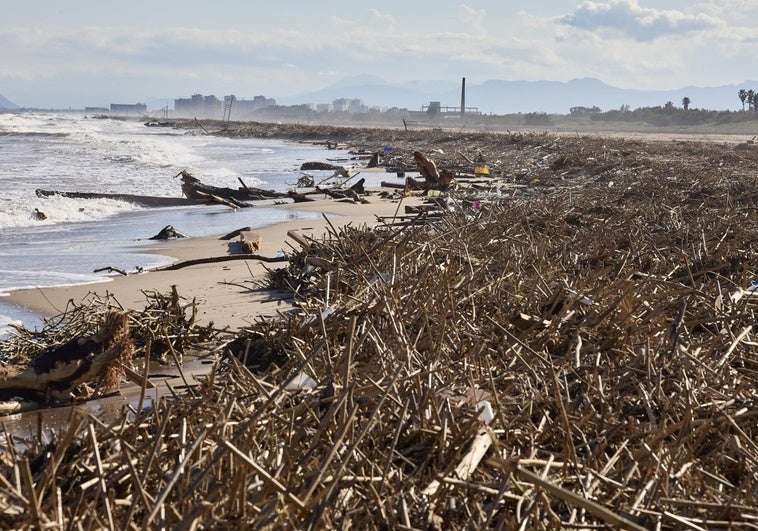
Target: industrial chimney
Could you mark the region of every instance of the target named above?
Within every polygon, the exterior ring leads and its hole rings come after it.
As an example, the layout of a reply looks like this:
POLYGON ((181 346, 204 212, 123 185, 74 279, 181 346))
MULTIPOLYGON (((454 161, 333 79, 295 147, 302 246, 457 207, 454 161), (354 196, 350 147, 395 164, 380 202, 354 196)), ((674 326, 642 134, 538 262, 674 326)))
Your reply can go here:
POLYGON ((462 118, 464 117, 465 113, 465 81, 466 83, 465 77, 462 78, 461 99, 461 106, 460 113, 462 118))

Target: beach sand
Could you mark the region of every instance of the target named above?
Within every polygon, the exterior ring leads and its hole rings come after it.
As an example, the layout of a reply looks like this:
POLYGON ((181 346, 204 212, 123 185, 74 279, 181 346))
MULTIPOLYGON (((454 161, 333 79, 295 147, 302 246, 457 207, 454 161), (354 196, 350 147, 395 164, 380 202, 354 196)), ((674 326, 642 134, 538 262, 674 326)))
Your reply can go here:
MULTIPOLYGON (((196 265, 170 271, 157 270, 128 276, 115 275, 110 282, 94 284, 20 290, 11 293, 4 301, 51 317, 61 314, 70 302, 79 303, 91 296, 111 295, 126 309, 142 310, 146 304, 145 292, 168 293, 174 284, 180 296, 188 301, 195 299, 198 305, 198 324, 205 325, 212 322, 216 328, 228 327, 233 330, 243 327, 260 315, 272 315, 290 308, 290 304, 268 291, 250 291, 256 287, 254 281, 265 280, 266 267, 273 268, 287 267, 285 262, 265 264, 256 260, 237 260, 224 262, 196 265)), ((273 257, 280 251, 287 251, 298 244, 286 236, 288 231, 293 230, 306 237, 319 238, 328 231, 330 222, 335 228, 350 223, 356 226, 377 224, 377 216, 391 216, 406 204, 419 204, 419 198, 406 198, 401 201, 382 199, 375 195, 368 197, 370 204, 356 204, 325 200, 279 206, 288 209, 324 213, 321 218, 288 222, 253 230, 262 236, 262 247, 257 254, 273 257)), ((220 240, 218 236, 167 241, 161 248, 151 247, 151 251, 172 257, 180 261, 229 255, 229 241, 220 240)), ((228 232, 241 228, 230 225, 228 232)))

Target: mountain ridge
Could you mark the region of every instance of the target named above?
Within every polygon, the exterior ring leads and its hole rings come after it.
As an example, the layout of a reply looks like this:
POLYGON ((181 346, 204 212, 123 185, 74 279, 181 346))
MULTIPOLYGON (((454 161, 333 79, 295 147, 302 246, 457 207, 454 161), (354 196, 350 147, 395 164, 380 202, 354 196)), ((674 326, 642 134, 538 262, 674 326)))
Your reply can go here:
MULTIPOLYGON (((479 83, 466 82, 466 106, 476 107, 484 114, 502 114, 540 112, 559 114, 568 114, 570 108, 578 106, 599 107, 604 111, 618 109, 626 104, 632 108, 665 105, 669 100, 676 106, 681 106, 682 98, 689 97, 692 107, 717 110, 738 110, 743 107, 736 93, 742 88, 758 90, 758 81, 748 80, 742 83, 710 87, 690 86, 667 90, 625 89, 611 86, 596 78, 587 77, 563 81, 534 81, 516 80, 512 81, 492 79, 479 83)), ((352 76, 320 90, 275 99, 285 105, 308 103, 329 103, 338 98, 361 99, 369 106, 395 107, 419 110, 431 101, 439 101, 443 106, 460 107, 460 84, 452 81, 388 83, 375 76, 352 76), (370 83, 359 83, 362 79, 370 83)))
POLYGON ((17 105, 6 98, 1 94, 0 95, 0 109, 17 109, 18 107, 17 105))

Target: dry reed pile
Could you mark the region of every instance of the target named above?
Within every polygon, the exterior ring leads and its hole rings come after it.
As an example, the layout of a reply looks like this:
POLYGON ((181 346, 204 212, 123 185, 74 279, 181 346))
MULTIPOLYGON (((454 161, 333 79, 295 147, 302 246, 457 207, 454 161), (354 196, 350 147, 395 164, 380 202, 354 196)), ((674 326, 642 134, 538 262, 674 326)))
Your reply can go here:
POLYGON ((382 230, 334 229, 321 241, 300 241, 287 270, 272 273, 271 282, 294 290, 300 311, 251 326, 225 345, 222 363, 184 399, 160 401, 147 411, 125 412, 122 421, 106 426, 94 419, 76 418, 68 431, 49 444, 32 444, 23 455, 7 454, 0 476, 2 524, 9 527, 112 528, 440 528, 758 528, 757 293, 748 289, 756 278, 758 178, 724 179, 716 172, 677 176, 616 172, 613 186, 605 179, 550 193, 460 191, 445 204, 449 212, 438 221, 418 226, 387 226, 382 230))

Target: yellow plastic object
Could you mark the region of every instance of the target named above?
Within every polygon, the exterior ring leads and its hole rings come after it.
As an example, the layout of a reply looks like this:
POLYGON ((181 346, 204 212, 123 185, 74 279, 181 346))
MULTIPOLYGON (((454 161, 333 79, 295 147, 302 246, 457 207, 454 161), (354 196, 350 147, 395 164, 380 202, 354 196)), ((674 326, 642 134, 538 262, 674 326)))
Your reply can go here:
POLYGON ((487 165, 481 165, 483 166, 478 166, 474 168, 474 174, 479 175, 489 175, 489 169, 487 165))

